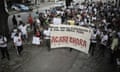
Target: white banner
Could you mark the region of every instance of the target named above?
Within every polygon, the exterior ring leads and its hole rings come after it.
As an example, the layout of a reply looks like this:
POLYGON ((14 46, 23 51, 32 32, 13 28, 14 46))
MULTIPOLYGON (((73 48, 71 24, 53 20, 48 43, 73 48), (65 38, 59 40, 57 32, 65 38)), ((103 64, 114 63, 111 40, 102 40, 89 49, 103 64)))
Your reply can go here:
POLYGON ((67 25, 51 25, 51 39, 50 37, 51 41, 51 48, 55 48, 66 47, 73 48, 79 50, 88 54, 89 47, 90 43, 90 39, 92 31, 91 29, 84 27, 79 26, 67 25))

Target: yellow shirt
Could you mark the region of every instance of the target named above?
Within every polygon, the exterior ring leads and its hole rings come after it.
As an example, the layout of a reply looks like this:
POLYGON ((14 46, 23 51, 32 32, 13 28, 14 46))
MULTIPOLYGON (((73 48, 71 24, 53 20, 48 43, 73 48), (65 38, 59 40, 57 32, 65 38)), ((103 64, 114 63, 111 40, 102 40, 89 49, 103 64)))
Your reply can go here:
POLYGON ((114 38, 112 42, 111 48, 113 51, 118 44, 118 38, 114 38))
POLYGON ((75 25, 75 21, 73 20, 68 20, 67 22, 71 25, 75 25))

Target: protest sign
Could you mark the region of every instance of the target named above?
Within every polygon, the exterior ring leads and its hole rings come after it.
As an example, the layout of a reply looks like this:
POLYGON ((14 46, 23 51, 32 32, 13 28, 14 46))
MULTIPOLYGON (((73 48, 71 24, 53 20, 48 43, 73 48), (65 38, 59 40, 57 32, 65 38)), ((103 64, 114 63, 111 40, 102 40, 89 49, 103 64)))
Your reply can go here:
POLYGON ((40 38, 35 36, 33 36, 32 44, 39 45, 40 45, 40 38))
POLYGON ((57 25, 62 23, 62 22, 61 18, 57 17, 53 18, 53 24, 57 25))

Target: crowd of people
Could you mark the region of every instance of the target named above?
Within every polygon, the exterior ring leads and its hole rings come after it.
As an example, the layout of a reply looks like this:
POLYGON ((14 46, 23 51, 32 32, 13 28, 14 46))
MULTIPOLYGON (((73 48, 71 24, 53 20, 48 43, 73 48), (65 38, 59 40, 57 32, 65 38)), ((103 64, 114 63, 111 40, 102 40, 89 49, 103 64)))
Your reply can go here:
MULTIPOLYGON (((115 6, 114 6, 112 2, 105 3, 99 2, 85 2, 81 4, 80 3, 74 4, 73 4, 67 8, 63 7, 57 7, 48 9, 43 12, 41 12, 37 11, 34 15, 30 14, 29 15, 26 23, 24 23, 21 16, 19 15, 15 16, 14 14, 12 19, 14 27, 13 31, 11 33, 11 38, 13 41, 14 47, 18 48, 17 49, 17 54, 20 55, 21 55, 21 51, 23 50, 23 44, 25 41, 29 41, 29 38, 31 34, 36 37, 39 37, 42 42, 43 39, 45 46, 47 46, 49 51, 50 51, 50 29, 49 25, 52 24, 61 24, 74 25, 87 27, 92 29, 93 31, 91 37, 91 41, 89 53, 93 56, 95 55, 95 51, 97 47, 98 48, 100 49, 99 51, 104 58, 106 49, 109 49, 111 54, 111 62, 115 62, 117 61, 115 60, 120 58, 120 20, 120 8, 118 8, 115 6), (57 19, 58 22, 54 21, 57 19)), ((4 58, 3 48, 1 48, 2 53, 3 57, 1 58, 4 58)), ((8 57, 9 60, 9 55, 7 51, 5 52, 8 57)), ((2 43, 0 39, 0 47, 2 47, 2 43)))

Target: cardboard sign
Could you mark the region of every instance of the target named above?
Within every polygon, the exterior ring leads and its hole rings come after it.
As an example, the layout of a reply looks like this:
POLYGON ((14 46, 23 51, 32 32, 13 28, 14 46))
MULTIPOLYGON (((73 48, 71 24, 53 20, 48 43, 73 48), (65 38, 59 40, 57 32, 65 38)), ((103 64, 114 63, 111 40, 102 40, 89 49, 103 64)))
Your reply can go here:
POLYGON ((40 45, 40 38, 35 36, 33 36, 32 44, 39 45, 40 45))
POLYGON ((56 17, 54 18, 53 19, 53 24, 57 25, 62 23, 62 22, 61 18, 57 17, 59 18, 56 17))

